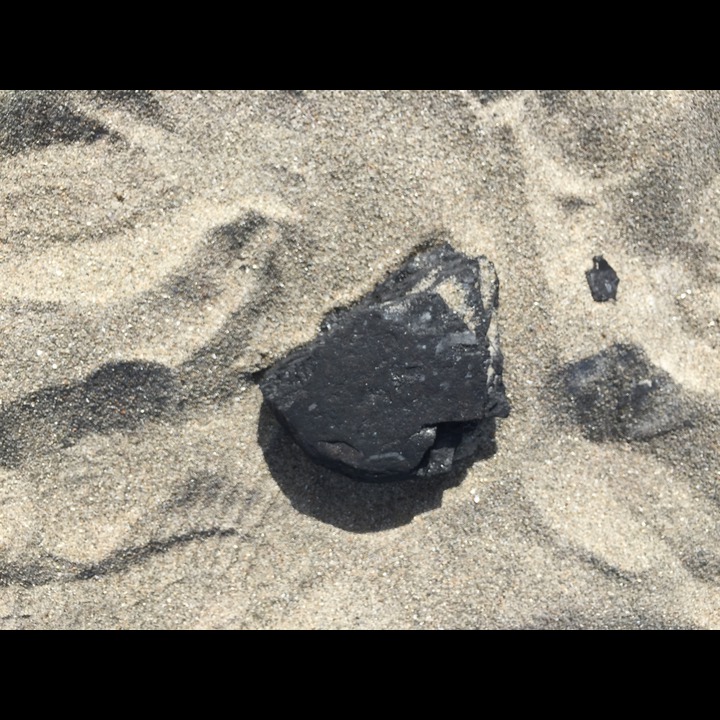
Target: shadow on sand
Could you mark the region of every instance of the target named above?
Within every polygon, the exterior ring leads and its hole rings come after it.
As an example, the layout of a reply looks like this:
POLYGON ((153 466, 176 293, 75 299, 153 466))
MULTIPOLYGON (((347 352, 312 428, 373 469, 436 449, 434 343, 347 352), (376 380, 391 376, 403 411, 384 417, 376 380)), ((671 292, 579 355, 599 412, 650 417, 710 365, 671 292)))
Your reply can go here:
MULTIPOLYGON (((421 479, 417 478, 386 483, 367 483, 357 481, 314 463, 292 439, 287 430, 278 422, 267 403, 263 402, 258 421, 258 440, 271 473, 281 489, 298 511, 347 531, 359 533, 374 532, 394 528, 408 523, 417 515, 441 506, 444 490, 462 483, 470 463, 448 475, 439 478, 421 479)), ((495 453, 495 419, 488 421, 487 441, 474 460, 487 459, 495 453)))

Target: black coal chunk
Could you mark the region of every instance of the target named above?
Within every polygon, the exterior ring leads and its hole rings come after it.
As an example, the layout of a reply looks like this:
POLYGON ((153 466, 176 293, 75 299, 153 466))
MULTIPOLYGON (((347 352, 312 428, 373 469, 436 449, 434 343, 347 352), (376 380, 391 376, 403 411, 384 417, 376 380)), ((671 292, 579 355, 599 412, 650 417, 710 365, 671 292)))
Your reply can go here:
POLYGON ((324 321, 318 338, 292 353, 267 371, 259 384, 267 403, 306 453, 320 463, 359 480, 378 482, 417 476, 442 475, 474 457, 487 436, 489 423, 510 413, 502 379, 502 358, 495 312, 498 304, 498 283, 493 264, 483 256, 473 260, 445 244, 415 256, 351 308, 333 311, 324 321))
POLYGON ((593 299, 597 302, 603 302, 611 299, 615 299, 619 282, 619 278, 614 270, 602 256, 595 256, 593 259, 593 269, 586 271, 586 275, 593 299))

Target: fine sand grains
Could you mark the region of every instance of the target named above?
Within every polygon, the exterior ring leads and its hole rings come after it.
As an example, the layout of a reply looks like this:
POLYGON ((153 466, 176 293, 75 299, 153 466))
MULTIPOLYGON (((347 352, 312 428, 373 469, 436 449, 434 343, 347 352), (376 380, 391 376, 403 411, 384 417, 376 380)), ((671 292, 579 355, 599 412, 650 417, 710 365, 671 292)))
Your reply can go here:
MULTIPOLYGON (((3 92, 0 99, 0 628, 421 628, 720 627, 719 453, 720 335, 719 95, 693 92, 299 92, 3 92), (264 406, 253 375, 314 337, 325 314, 364 295, 415 251, 444 240, 469 256, 487 255, 500 279, 500 326, 511 415, 498 423, 495 454, 443 485, 363 485, 315 466, 292 444, 264 406), (656 406, 683 417, 642 439, 600 438, 572 413, 557 372, 618 345, 632 347, 677 388, 672 405, 656 406), (616 300, 594 303, 584 274, 601 254, 621 278, 616 300)), ((599 381, 597 409, 606 424, 635 405, 599 381)), ((627 387, 648 389, 647 378, 630 376, 627 387)))

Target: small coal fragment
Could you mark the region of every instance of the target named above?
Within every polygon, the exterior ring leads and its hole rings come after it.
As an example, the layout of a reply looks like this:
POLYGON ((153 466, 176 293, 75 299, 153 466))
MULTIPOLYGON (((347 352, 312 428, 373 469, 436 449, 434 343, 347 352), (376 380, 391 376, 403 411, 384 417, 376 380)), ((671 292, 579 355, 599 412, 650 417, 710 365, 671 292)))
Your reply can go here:
POLYGON ((267 371, 259 384, 266 401, 303 450, 316 461, 361 481, 380 482, 418 476, 442 475, 476 456, 494 425, 494 417, 507 417, 509 410, 502 379, 502 357, 495 314, 498 306, 498 283, 493 264, 484 257, 471 259, 446 244, 415 256, 350 309, 336 310, 326 317, 319 336, 307 346, 296 350, 267 371))
POLYGON ((602 256, 595 256, 593 259, 593 268, 585 273, 593 298, 597 302, 603 302, 616 298, 617 289, 619 282, 619 278, 614 270, 602 256))
POLYGON ((681 389, 667 372, 651 363, 642 349, 632 345, 616 344, 596 354, 565 366, 560 373, 564 392, 572 407, 572 414, 588 438, 595 441, 620 440, 646 440, 687 424, 690 420, 691 411, 681 389))

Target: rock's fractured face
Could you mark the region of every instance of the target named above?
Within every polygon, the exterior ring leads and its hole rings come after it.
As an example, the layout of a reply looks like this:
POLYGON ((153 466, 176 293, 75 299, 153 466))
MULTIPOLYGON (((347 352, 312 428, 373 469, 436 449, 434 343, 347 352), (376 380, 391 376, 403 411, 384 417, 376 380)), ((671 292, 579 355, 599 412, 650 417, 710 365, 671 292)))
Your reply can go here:
POLYGON ((485 258, 471 259, 445 245, 415 256, 352 308, 334 312, 326 319, 318 339, 286 357, 267 372, 260 385, 264 398, 301 447, 316 461, 363 481, 382 481, 449 472, 457 461, 470 459, 488 432, 487 420, 508 415, 509 410, 502 381, 502 359, 494 315, 497 305, 497 281, 493 265, 485 258))

